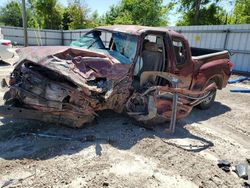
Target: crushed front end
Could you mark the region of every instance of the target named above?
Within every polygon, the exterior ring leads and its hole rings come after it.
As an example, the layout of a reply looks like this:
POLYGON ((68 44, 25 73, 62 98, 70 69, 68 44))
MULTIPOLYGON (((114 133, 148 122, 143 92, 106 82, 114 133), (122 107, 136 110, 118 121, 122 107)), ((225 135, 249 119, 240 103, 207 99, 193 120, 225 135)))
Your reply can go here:
POLYGON ((9 84, 9 90, 4 94, 5 106, 1 106, 0 113, 5 116, 11 116, 17 118, 33 119, 48 122, 67 125, 73 127, 80 127, 85 123, 92 121, 98 111, 106 109, 112 109, 118 112, 121 112, 127 99, 130 94, 128 90, 128 80, 126 74, 128 70, 128 66, 120 64, 114 60, 102 54, 94 53, 86 50, 66 49, 52 55, 48 55, 35 60, 27 57, 21 60, 16 66, 10 77, 9 84), (115 86, 119 83, 119 87, 115 86))

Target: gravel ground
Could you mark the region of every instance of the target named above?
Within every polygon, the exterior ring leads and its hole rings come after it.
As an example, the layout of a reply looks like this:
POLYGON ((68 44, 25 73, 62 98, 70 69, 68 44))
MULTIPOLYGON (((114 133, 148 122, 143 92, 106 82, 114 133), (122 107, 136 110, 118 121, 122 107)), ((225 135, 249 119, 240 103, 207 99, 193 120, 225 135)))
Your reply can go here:
MULTIPOLYGON (((240 179, 233 171, 227 173, 217 167, 217 160, 222 159, 230 161, 233 166, 245 160, 250 157, 250 94, 236 93, 231 93, 229 89, 244 88, 250 88, 250 83, 246 81, 238 84, 232 84, 217 93, 216 101, 211 109, 202 111, 195 108, 187 118, 177 122, 176 132, 172 135, 165 132, 168 124, 155 127, 151 130, 141 127, 136 122, 125 115, 118 114, 108 111, 102 112, 96 122, 88 125, 82 129, 73 129, 55 125, 30 121, 1 118, 0 123, 0 186, 13 187, 171 187, 243 187, 244 180, 240 179), (62 138, 48 138, 44 135, 60 136, 62 138)), ((9 74, 11 66, 0 66, 0 79, 9 74)), ((5 90, 1 89, 0 93, 1 98, 5 90)))

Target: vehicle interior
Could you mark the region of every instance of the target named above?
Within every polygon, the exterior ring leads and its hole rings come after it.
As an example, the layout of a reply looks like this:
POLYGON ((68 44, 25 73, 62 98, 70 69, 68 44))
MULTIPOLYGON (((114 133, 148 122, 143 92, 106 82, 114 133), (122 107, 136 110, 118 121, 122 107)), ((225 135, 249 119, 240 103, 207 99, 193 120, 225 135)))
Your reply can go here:
POLYGON ((176 62, 176 66, 179 67, 183 66, 186 62, 186 51, 183 43, 180 39, 176 38, 171 39, 173 40, 174 54, 175 52, 176 62))
MULTIPOLYGON (((148 71, 165 71, 166 66, 165 63, 166 56, 164 43, 163 36, 159 35, 152 35, 150 34, 145 37, 143 42, 143 46, 136 63, 134 69, 134 82, 133 84, 136 89, 140 89, 140 78, 143 72, 148 71)), ((156 85, 161 85, 161 80, 158 76, 153 80, 149 80, 151 81, 147 84, 156 85)))

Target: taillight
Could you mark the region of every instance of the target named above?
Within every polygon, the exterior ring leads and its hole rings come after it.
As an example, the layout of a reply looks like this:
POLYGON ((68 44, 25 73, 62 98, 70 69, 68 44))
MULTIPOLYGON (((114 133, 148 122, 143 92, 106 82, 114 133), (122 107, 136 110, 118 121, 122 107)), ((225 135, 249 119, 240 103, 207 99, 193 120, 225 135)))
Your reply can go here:
POLYGON ((233 63, 230 61, 229 60, 228 64, 230 71, 231 73, 233 68, 233 63))
POLYGON ((8 46, 12 43, 10 42, 2 42, 1 44, 5 46, 8 46))

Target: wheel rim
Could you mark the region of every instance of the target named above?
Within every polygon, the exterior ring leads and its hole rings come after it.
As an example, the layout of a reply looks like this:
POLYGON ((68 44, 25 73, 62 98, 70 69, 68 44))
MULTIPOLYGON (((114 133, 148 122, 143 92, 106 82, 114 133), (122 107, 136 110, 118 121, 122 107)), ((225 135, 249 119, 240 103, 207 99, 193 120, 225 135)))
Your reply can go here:
POLYGON ((214 92, 212 92, 206 99, 205 98, 203 102, 204 104, 208 104, 212 101, 214 94, 214 92))

